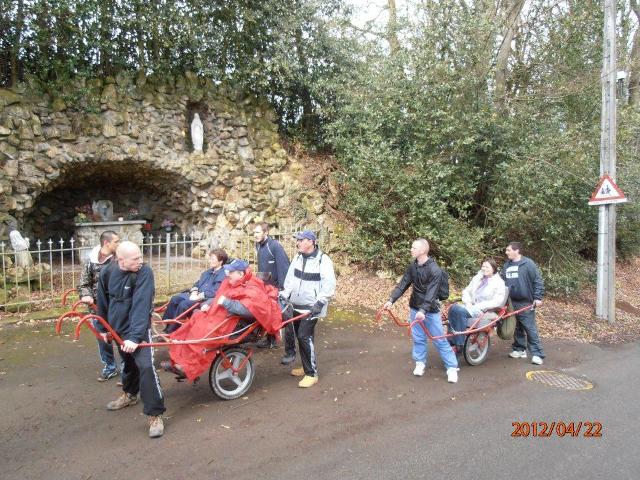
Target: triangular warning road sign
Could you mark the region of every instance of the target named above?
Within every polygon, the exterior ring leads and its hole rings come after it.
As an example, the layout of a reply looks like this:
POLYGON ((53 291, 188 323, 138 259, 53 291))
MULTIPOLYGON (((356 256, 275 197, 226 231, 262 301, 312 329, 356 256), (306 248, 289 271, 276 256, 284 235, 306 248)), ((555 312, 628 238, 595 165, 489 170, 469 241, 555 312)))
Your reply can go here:
POLYGON ((588 203, 590 205, 598 205, 620 203, 624 203, 628 200, 623 192, 609 175, 605 174, 601 178, 593 193, 588 203))

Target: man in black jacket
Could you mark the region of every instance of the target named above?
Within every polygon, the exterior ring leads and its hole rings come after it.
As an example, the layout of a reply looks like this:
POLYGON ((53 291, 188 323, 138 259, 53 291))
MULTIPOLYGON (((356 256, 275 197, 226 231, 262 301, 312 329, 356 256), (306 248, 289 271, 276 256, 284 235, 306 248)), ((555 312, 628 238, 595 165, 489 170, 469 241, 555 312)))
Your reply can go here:
MULTIPOLYGON (((253 232, 256 250, 258 272, 262 273, 266 276, 265 282, 276 287, 281 291, 284 287, 284 283, 290 263, 289 259, 281 244, 276 240, 268 235, 269 231, 269 225, 265 222, 255 223, 253 232)), ((295 344, 295 336, 294 329, 292 324, 288 324, 284 329, 285 355, 281 358, 281 363, 286 365, 294 362, 296 353, 295 344)), ((260 348, 275 348, 276 344, 275 336, 267 335, 256 344, 260 348)))
MULTIPOLYGON (((412 243, 411 256, 415 259, 407 268, 402 278, 391 294, 389 301, 385 304, 385 308, 390 309, 409 287, 413 286, 409 304, 410 308, 409 323, 415 322, 413 320, 423 321, 431 336, 436 337, 444 335, 440 313, 440 305, 437 297, 442 273, 434 260, 428 256, 429 250, 429 243, 424 239, 418 239, 412 243)), ((415 362, 414 376, 422 376, 425 371, 428 353, 427 348, 427 336, 421 325, 417 323, 412 327, 413 349, 412 355, 415 362)), ((456 383, 458 379, 458 362, 449 342, 445 338, 431 340, 438 350, 446 368, 447 378, 450 383, 456 383)))
MULTIPOLYGON (((123 340, 123 345, 118 347, 124 364, 122 373, 123 393, 119 398, 107 404, 108 410, 118 410, 137 403, 137 396, 139 392, 142 399, 144 413, 149 416, 149 436, 153 438, 162 436, 164 429, 162 415, 165 410, 162 390, 153 362, 153 349, 148 347, 138 348, 141 342, 151 342, 150 323, 154 293, 154 277, 151 268, 142 262, 142 254, 138 246, 131 242, 125 241, 120 244, 116 251, 117 263, 101 271, 98 286, 98 315, 106 319, 110 325, 123 340)), ((103 339, 107 340, 105 328, 100 325, 99 329, 103 334, 103 339)))
MULTIPOLYGON (((509 291, 509 295, 512 301, 515 310, 533 304, 535 308, 541 306, 544 293, 544 284, 538 267, 531 259, 522 255, 522 246, 520 242, 510 242, 505 250, 508 260, 504 265, 501 274, 509 291)), ((545 355, 539 339, 534 309, 530 309, 516 316, 516 329, 514 334, 513 351, 508 355, 512 358, 527 358, 527 344, 532 356, 531 363, 542 366, 545 355)))

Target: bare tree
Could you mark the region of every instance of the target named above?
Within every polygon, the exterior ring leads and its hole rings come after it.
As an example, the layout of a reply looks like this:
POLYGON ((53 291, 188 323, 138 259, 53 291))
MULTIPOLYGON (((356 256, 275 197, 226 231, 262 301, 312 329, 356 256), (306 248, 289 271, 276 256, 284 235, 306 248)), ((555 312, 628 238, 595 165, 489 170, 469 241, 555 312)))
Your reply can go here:
POLYGON ((23 0, 18 0, 17 6, 15 38, 11 54, 11 71, 10 86, 14 86, 18 82, 20 64, 19 63, 19 54, 21 46, 21 40, 24 21, 24 4, 23 0))
POLYGON ((400 48, 400 44, 397 35, 398 26, 397 19, 397 15, 396 4, 395 0, 387 0, 387 7, 389 11, 389 17, 387 25, 387 39, 389 44, 391 56, 392 55, 396 54, 400 48))
MULTIPOLYGON (((629 103, 632 105, 638 105, 640 102, 640 36, 637 34, 640 29, 640 25, 636 29, 633 35, 632 50, 631 48, 629 67, 630 78, 629 83, 629 103)), ((639 24, 640 24, 640 7, 638 0, 631 0, 631 7, 639 24)))
POLYGON ((496 59, 495 90, 494 104, 500 109, 504 106, 506 91, 506 81, 508 64, 512 50, 512 42, 514 38, 517 27, 517 23, 524 6, 525 0, 511 0, 509 7, 507 11, 504 34, 496 59))

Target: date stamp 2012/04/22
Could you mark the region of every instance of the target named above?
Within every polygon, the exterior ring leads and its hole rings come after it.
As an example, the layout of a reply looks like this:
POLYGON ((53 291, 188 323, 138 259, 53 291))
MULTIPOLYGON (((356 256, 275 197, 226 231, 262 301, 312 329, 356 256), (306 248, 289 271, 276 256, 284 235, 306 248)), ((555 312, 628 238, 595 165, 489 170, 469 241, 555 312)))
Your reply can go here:
POLYGON ((510 433, 512 437, 549 437, 553 436, 562 437, 579 437, 598 438, 602 437, 602 423, 598 421, 552 421, 548 422, 542 421, 523 421, 521 422, 515 421, 511 423, 514 430, 510 433))

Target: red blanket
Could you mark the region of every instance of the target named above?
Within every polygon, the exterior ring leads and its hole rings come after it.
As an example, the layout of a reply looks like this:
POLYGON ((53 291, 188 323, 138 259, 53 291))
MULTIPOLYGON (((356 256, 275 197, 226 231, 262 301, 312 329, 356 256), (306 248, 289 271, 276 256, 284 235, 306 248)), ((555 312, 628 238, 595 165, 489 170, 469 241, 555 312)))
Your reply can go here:
MULTIPOLYGON (((277 288, 266 284, 254 275, 249 268, 242 279, 237 284, 231 284, 228 277, 223 281, 214 299, 210 309, 206 312, 197 311, 192 315, 190 320, 169 336, 173 340, 191 340, 204 338, 218 337, 233 332, 239 319, 238 317, 228 317, 228 313, 224 307, 216 303, 221 294, 227 298, 240 301, 252 314, 267 333, 278 335, 282 322, 281 312, 277 300, 277 288)), ((174 345, 169 348, 170 357, 172 362, 181 366, 188 379, 192 381, 201 375, 209 367, 215 356, 215 348, 223 344, 228 339, 222 339, 218 342, 205 345, 174 345)))

